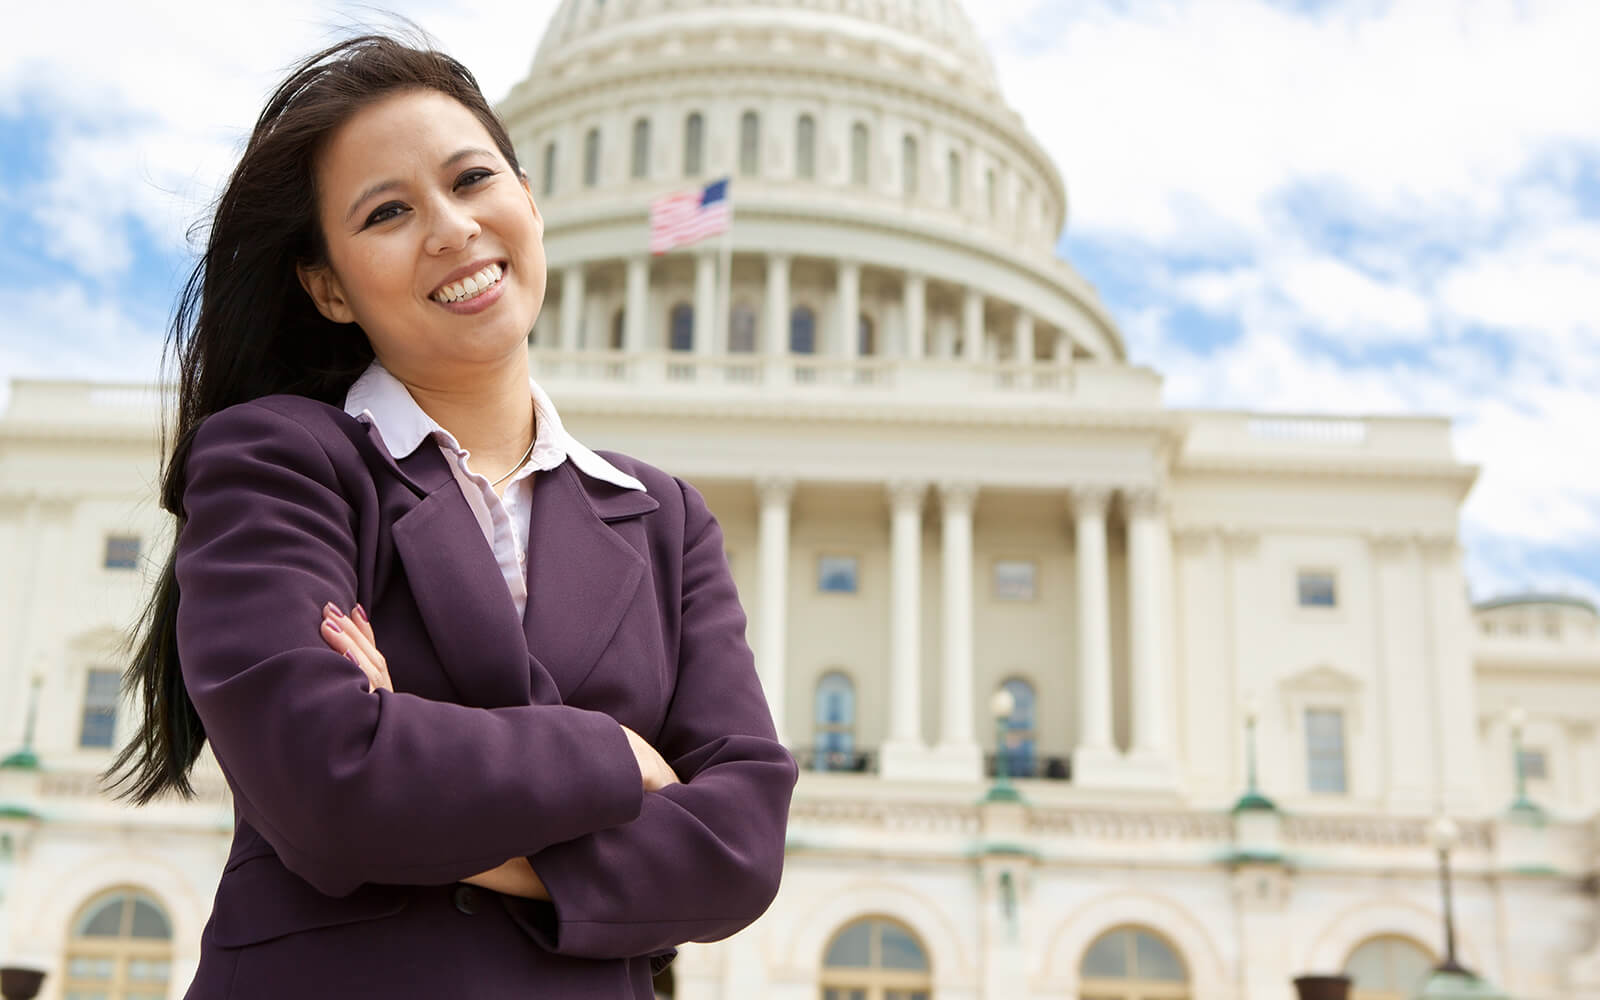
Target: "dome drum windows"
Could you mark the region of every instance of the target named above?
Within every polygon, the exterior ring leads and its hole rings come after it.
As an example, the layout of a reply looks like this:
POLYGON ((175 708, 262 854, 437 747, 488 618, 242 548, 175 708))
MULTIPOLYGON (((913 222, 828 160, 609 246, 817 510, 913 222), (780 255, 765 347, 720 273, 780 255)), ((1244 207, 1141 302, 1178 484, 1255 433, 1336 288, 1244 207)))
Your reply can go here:
POLYGON ((601 147, 601 137, 599 128, 593 128, 586 134, 584 146, 584 186, 591 188, 596 187, 599 182, 601 147))
POLYGON ((739 145, 739 171, 742 176, 757 176, 760 171, 760 120, 757 113, 752 110, 743 113, 740 122, 739 145))
POLYGON ((807 180, 814 180, 816 171, 815 148, 815 120, 811 115, 806 114, 799 117, 796 124, 795 163, 795 174, 798 179, 807 180))
POLYGON ((704 138, 704 116, 698 112, 693 112, 685 120, 684 137, 683 172, 685 177, 696 177, 703 171, 704 138))
POLYGON ((640 118, 635 121, 633 128, 631 158, 631 175, 633 179, 648 179, 650 172, 651 125, 647 118, 640 118))
POLYGON ((850 146, 851 152, 850 182, 853 186, 866 187, 870 185, 870 135, 867 125, 861 122, 857 122, 852 125, 850 146))

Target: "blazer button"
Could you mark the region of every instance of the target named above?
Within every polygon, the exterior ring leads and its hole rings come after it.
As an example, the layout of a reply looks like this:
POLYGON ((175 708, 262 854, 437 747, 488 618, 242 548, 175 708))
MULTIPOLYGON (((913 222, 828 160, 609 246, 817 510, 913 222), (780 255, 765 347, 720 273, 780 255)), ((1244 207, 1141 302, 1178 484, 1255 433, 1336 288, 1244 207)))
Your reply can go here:
POLYGON ((481 898, 475 887, 463 885, 456 888, 453 895, 454 906, 462 913, 468 915, 475 915, 479 910, 481 898))

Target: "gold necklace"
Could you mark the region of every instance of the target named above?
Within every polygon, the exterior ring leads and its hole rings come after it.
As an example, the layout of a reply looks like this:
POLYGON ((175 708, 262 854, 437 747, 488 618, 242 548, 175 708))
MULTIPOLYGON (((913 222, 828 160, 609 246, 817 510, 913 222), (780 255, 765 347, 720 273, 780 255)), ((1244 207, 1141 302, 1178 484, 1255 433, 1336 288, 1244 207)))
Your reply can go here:
POLYGON ((535 432, 533 441, 531 441, 526 452, 511 469, 504 475, 491 483, 491 488, 497 486, 504 481, 521 468, 531 455, 536 443, 537 437, 535 432))

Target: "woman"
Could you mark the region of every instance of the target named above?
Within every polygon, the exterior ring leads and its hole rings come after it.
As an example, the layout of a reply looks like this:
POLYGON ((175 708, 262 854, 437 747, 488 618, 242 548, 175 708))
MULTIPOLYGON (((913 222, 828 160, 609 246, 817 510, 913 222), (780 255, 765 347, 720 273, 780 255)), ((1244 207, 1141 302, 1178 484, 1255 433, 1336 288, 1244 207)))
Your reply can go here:
POLYGON ((778 742, 758 684, 716 522, 694 488, 637 460, 591 452, 571 437, 529 374, 526 341, 546 291, 541 218, 508 137, 465 68, 439 53, 365 35, 311 56, 273 94, 218 205, 206 251, 186 289, 173 329, 180 364, 178 429, 163 481, 163 505, 177 517, 177 539, 128 680, 144 699, 144 728, 114 766, 138 803, 171 789, 189 794, 188 772, 207 737, 235 797, 235 833, 189 996, 202 999, 306 996, 643 998, 678 942, 722 938, 757 918, 776 893, 795 763, 778 742))

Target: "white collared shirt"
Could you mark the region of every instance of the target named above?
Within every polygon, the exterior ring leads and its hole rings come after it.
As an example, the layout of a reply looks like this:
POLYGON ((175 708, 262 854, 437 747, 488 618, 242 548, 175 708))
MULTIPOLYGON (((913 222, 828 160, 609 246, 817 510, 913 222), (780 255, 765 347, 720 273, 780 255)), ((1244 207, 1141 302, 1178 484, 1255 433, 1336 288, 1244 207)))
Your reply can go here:
POLYGON ((581 473, 621 487, 644 491, 644 485, 581 444, 565 430, 551 400, 530 375, 529 386, 535 417, 535 441, 529 460, 509 478, 502 497, 496 494, 488 478, 468 468, 470 455, 451 434, 423 411, 403 384, 375 359, 347 392, 344 410, 359 420, 373 425, 394 459, 406 457, 431 436, 446 459, 499 564, 520 619, 524 615, 527 601, 526 548, 534 472, 553 469, 570 458, 581 473))

